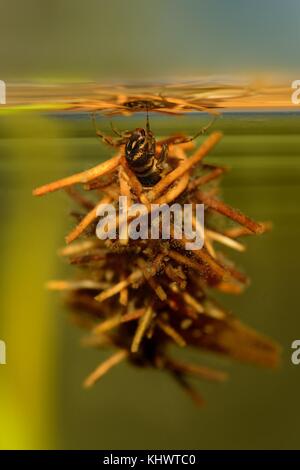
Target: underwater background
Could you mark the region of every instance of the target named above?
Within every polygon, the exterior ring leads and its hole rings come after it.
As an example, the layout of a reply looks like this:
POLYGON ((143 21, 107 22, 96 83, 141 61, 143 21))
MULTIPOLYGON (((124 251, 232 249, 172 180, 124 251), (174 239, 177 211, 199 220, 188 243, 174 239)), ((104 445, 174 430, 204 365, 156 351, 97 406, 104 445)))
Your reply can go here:
MULTIPOLYGON (((0 78, 7 82, 7 107, 0 106, 0 261, 0 336, 7 344, 7 364, 0 367, 0 449, 62 448, 75 449, 189 448, 200 449, 284 449, 300 447, 298 428, 299 410, 300 368, 291 363, 291 343, 300 337, 300 322, 298 297, 300 244, 300 109, 290 103, 287 89, 298 76, 296 59, 299 40, 300 4, 296 1, 234 1, 104 1, 55 1, 49 2, 5 0, 1 6, 0 31, 0 78), (197 409, 167 375, 153 370, 137 369, 127 364, 115 368, 90 391, 82 390, 82 381, 109 353, 82 348, 79 343, 83 333, 70 324, 59 295, 43 288, 47 280, 67 277, 70 269, 57 253, 73 223, 70 214, 71 205, 64 191, 40 199, 31 197, 34 187, 90 167, 110 156, 112 152, 96 139, 89 113, 55 109, 58 100, 64 103, 65 94, 55 101, 57 82, 69 87, 68 96, 76 100, 76 83, 137 83, 148 92, 152 83, 177 82, 199 76, 207 76, 206 84, 227 83, 246 87, 238 107, 224 100, 213 129, 224 131, 224 137, 206 161, 230 167, 222 182, 222 194, 227 202, 257 220, 274 222, 273 230, 259 237, 246 239, 247 251, 236 256, 236 263, 251 277, 251 284, 242 296, 222 296, 222 301, 239 319, 276 340, 283 348, 282 363, 278 370, 271 371, 228 361, 220 357, 192 351, 180 351, 187 358, 228 371, 231 378, 224 384, 195 383, 207 401, 204 409, 197 409), (47 106, 37 106, 33 91, 41 84, 53 89, 47 106), (270 83, 270 91, 254 102, 249 98, 250 80, 243 77, 253 77, 253 91, 263 83, 270 83), (285 90, 282 102, 274 91, 275 81, 285 90), (30 82, 28 97, 16 92, 30 82)), ((211 118, 205 112, 180 116, 150 115, 152 129, 157 136, 166 136, 179 130, 192 135, 211 118)), ((110 119, 121 130, 144 125, 145 115, 140 113, 133 116, 98 117, 98 127, 109 132, 110 119)))

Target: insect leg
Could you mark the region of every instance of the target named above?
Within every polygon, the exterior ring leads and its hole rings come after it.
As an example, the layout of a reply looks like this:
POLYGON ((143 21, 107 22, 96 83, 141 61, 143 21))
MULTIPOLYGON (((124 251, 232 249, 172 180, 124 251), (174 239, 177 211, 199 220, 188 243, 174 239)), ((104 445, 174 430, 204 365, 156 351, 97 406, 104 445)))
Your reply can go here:
POLYGON ((176 134, 172 136, 162 140, 158 141, 157 144, 162 146, 165 145, 170 145, 174 144, 175 145, 179 143, 183 143, 186 142, 187 138, 185 135, 181 134, 176 134))
POLYGON ((194 140, 201 135, 203 135, 214 123, 219 116, 217 115, 218 116, 213 116, 212 120, 205 126, 201 128, 199 132, 195 134, 192 138, 187 139, 183 142, 189 142, 194 140))
POLYGON ((130 137, 131 133, 131 132, 127 130, 122 132, 118 131, 114 125, 113 122, 110 122, 110 125, 112 130, 116 135, 122 139, 122 143, 126 143, 124 142, 130 137))
POLYGON ((95 113, 92 113, 92 119, 95 130, 96 135, 105 143, 113 147, 118 147, 121 145, 120 143, 109 136, 106 135, 97 129, 95 113))
POLYGON ((201 135, 203 135, 213 124, 218 117, 219 116, 214 116, 212 120, 205 126, 201 128, 199 132, 192 137, 188 138, 184 135, 179 135, 181 134, 174 135, 164 140, 158 142, 159 145, 165 144, 172 145, 172 144, 176 145, 193 141, 194 140, 201 135))
POLYGON ((156 167, 158 170, 162 170, 164 164, 167 160, 169 148, 167 144, 163 144, 160 152, 158 156, 157 161, 156 167))

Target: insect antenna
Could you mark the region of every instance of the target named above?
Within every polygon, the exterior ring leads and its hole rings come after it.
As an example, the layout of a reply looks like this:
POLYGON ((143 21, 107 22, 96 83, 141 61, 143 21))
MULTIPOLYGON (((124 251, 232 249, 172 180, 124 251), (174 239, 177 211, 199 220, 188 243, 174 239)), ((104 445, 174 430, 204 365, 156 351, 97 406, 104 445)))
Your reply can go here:
POLYGON ((92 122, 95 130, 96 135, 98 130, 97 128, 96 117, 96 113, 94 112, 92 112, 91 115, 92 122))
POLYGON ((184 142, 189 142, 194 140, 200 136, 201 135, 202 135, 212 126, 219 116, 217 115, 218 116, 213 116, 212 120, 205 126, 201 128, 199 132, 197 132, 194 136, 184 142))
POLYGON ((146 130, 148 135, 150 131, 149 117, 149 113, 148 104, 146 104, 146 130))
POLYGON ((122 138, 123 136, 116 128, 113 123, 114 122, 110 121, 110 126, 113 132, 114 133, 118 136, 122 138))

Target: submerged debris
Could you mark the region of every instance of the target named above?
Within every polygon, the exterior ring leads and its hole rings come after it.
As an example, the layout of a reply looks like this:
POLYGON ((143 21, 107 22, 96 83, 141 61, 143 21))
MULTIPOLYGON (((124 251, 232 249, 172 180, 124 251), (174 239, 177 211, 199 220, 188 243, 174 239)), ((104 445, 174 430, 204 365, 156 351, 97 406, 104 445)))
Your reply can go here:
POLYGON ((208 99, 204 96, 191 96, 189 94, 184 98, 174 95, 170 95, 166 96, 149 93, 143 93, 133 92, 129 95, 122 92, 113 93, 108 97, 98 97, 94 99, 87 100, 87 99, 72 103, 69 110, 92 111, 96 111, 103 112, 107 115, 111 116, 120 114, 128 116, 135 112, 148 110, 164 114, 175 115, 185 114, 188 111, 204 111, 216 116, 219 114, 215 109, 218 105, 216 100, 212 99, 208 99))
MULTIPOLYGON (((189 346, 225 355, 231 358, 263 366, 274 367, 278 364, 279 348, 274 342, 243 324, 213 299, 213 290, 234 294, 241 293, 249 280, 218 250, 221 245, 242 252, 246 246, 239 240, 240 236, 263 233, 270 228, 270 223, 258 223, 222 201, 218 198, 218 180, 226 169, 205 163, 204 158, 221 139, 221 133, 214 132, 196 150, 186 135, 178 139, 173 137, 156 142, 158 152, 166 142, 169 146, 167 171, 156 184, 150 187, 144 187, 129 166, 124 156, 124 143, 120 145, 112 158, 90 169, 35 189, 34 195, 39 196, 63 188, 82 210, 81 220, 66 238, 67 246, 61 250, 61 255, 67 257, 72 264, 80 268, 78 278, 68 281, 52 281, 47 285, 51 289, 66 291, 66 299, 72 311, 74 321, 89 332, 83 341, 85 346, 116 348, 114 354, 97 368, 84 382, 85 387, 91 387, 110 369, 126 359, 141 367, 149 366, 168 371, 198 404, 202 404, 202 398, 188 381, 189 375, 218 382, 226 379, 226 374, 203 366, 181 362, 170 357, 168 345, 173 343, 182 348, 189 346), (205 226, 204 247, 200 250, 189 251, 185 249, 185 240, 176 240, 171 229, 171 240, 133 240, 129 237, 120 239, 102 241, 96 237, 97 207, 101 204, 113 203, 117 206, 120 194, 130 198, 131 203, 140 202, 150 208, 150 203, 162 204, 167 203, 205 203, 205 226), (82 190, 74 189, 77 184, 81 184, 82 190), (211 217, 214 212, 219 217, 211 217)), ((135 110, 141 105, 141 99, 121 104, 135 110)), ((157 109, 158 103, 152 105, 157 109)))

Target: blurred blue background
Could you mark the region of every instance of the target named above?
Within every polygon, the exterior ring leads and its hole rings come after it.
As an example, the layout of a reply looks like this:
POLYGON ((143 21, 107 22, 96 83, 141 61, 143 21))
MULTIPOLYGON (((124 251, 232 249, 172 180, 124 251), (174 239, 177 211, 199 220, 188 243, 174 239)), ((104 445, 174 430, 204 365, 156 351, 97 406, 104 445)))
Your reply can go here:
POLYGON ((191 75, 268 73, 297 72, 299 51, 300 4, 298 0, 251 0, 150 0, 85 0, 53 0, 47 3, 36 0, 2 0, 0 20, 0 68, 2 79, 60 79, 64 78, 81 79, 111 79, 118 80, 126 78, 136 79, 174 77, 186 77, 191 75))

